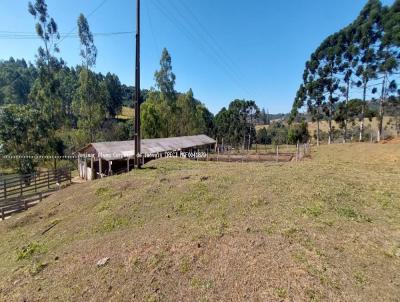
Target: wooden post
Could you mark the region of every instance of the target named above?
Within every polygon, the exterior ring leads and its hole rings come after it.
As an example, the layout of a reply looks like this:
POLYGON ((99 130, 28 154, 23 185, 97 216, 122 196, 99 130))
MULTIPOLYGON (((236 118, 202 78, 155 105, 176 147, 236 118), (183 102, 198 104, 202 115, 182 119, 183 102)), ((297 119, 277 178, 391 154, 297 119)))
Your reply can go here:
POLYGON ((47 176, 48 188, 50 188, 50 171, 47 171, 47 176))
POLYGON ((296 161, 300 160, 299 159, 299 143, 297 143, 296 148, 296 161))
POLYGON ((4 192, 4 199, 8 198, 7 197, 7 189, 6 180, 5 178, 3 182, 4 192))
POLYGON ((112 174, 112 161, 108 161, 109 165, 109 169, 108 174, 110 177, 112 174))
POLYGON ((127 161, 127 170, 128 174, 130 170, 129 161, 130 161, 128 156, 127 161))
POLYGON ((87 170, 88 166, 87 163, 87 159, 85 156, 84 163, 84 178, 87 182, 88 179, 87 170))
POLYGON ((41 202, 43 197, 42 194, 42 192, 40 192, 39 195, 39 201, 41 202))
POLYGON ((78 161, 78 170, 79 176, 81 179, 81 172, 80 157, 78 153, 77 163, 78 161))
POLYGON ((5 212, 3 207, 1 210, 2 221, 3 220, 5 220, 5 212))
POLYGON ((276 162, 279 162, 279 145, 277 145, 276 148, 276 162))
POLYGON ((35 192, 37 192, 37 175, 36 173, 34 177, 36 178, 34 178, 35 192))
POLYGON ((91 155, 91 179, 89 180, 93 180, 95 179, 94 170, 94 155, 91 155))
POLYGON ((22 191, 23 187, 22 189, 22 177, 19 178, 20 182, 20 196, 22 196, 23 192, 22 191))
POLYGON ((102 174, 102 158, 99 157, 99 169, 100 179, 102 176, 101 177, 102 174))

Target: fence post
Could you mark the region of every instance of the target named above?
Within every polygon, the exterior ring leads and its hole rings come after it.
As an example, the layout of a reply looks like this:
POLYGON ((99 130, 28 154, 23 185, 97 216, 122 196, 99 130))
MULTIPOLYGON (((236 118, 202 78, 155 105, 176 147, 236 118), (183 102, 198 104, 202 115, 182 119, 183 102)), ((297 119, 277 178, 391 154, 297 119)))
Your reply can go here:
POLYGON ((297 143, 296 148, 296 161, 300 160, 299 159, 299 143, 297 143))
POLYGON ((3 207, 1 210, 2 221, 3 220, 5 220, 5 212, 3 207))
POLYGON ((39 201, 41 202, 43 197, 42 194, 42 192, 40 192, 39 195, 39 201))
POLYGON ((4 199, 8 198, 7 197, 7 189, 6 180, 5 178, 3 182, 4 190, 4 199))
POLYGON ((47 176, 48 188, 50 188, 50 171, 47 171, 47 176))
POLYGON ((276 162, 279 162, 279 145, 277 145, 276 148, 276 162))
POLYGON ((34 178, 35 192, 37 192, 37 174, 35 174, 34 178))
POLYGON ((91 175, 90 179, 91 178, 90 180, 94 180, 95 179, 94 174, 94 156, 92 153, 91 158, 91 175))
POLYGON ((20 177, 20 193, 21 197, 23 193, 22 191, 23 187, 22 189, 22 177, 20 177))

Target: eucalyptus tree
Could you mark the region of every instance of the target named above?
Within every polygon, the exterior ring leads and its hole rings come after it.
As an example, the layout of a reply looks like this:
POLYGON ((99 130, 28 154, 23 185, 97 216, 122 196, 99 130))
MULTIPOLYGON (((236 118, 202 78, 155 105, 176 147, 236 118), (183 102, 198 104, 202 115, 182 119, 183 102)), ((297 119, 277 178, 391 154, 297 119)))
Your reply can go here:
POLYGON ((79 35, 81 46, 80 54, 82 59, 82 68, 79 74, 79 87, 77 93, 77 97, 74 103, 74 109, 78 116, 78 127, 84 130, 88 138, 92 143, 95 139, 95 132, 100 126, 105 116, 104 107, 105 109, 105 101, 108 97, 106 93, 107 91, 105 86, 100 84, 98 78, 90 69, 95 66, 97 57, 97 49, 94 44, 93 34, 92 34, 87 20, 83 14, 80 14, 77 22, 79 35))
POLYGON ((117 75, 108 72, 105 77, 104 80, 109 96, 109 97, 106 101, 106 106, 107 112, 111 117, 115 117, 116 114, 121 111, 122 105, 122 87, 119 79, 117 75))
POLYGON ((59 127, 62 121, 63 113, 62 102, 59 93, 59 82, 56 78, 56 73, 61 69, 64 64, 63 60, 56 57, 60 50, 56 43, 60 40, 60 35, 58 31, 58 27, 55 21, 48 13, 48 8, 45 0, 36 0, 34 3, 28 2, 28 10, 37 22, 35 26, 36 32, 43 45, 39 47, 36 59, 36 63, 38 71, 38 77, 31 90, 30 97, 35 107, 39 109, 49 122, 49 126, 54 130, 59 127))
POLYGON ((166 125, 165 130, 166 128, 165 136, 173 136, 177 135, 179 126, 178 124, 177 115, 179 115, 178 109, 176 105, 177 95, 175 89, 175 85, 176 77, 172 70, 172 59, 170 54, 166 48, 164 48, 161 55, 160 64, 160 69, 155 72, 154 76, 156 83, 156 87, 158 88, 160 96, 159 101, 164 108, 162 111, 162 117, 166 125))
POLYGON ((164 48, 161 55, 160 64, 160 70, 156 71, 154 76, 156 81, 157 88, 167 97, 169 101, 173 101, 176 96, 175 85, 176 77, 172 70, 172 60, 168 50, 164 48))

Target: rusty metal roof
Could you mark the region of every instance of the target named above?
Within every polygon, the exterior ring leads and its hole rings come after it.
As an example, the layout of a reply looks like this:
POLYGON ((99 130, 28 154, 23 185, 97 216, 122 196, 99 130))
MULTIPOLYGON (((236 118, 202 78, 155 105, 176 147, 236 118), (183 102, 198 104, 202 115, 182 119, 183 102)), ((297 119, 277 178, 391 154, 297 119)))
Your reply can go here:
MULTIPOLYGON (((148 154, 153 154, 165 152, 178 151, 185 149, 204 146, 216 143, 215 140, 205 135, 198 135, 194 136, 189 136, 153 139, 143 139, 141 142, 141 153, 145 155, 148 154)), ((124 158, 131 158, 135 156, 135 143, 133 139, 129 141, 122 141, 106 142, 92 143, 78 151, 78 153, 84 153, 93 154, 106 160, 110 160, 124 158)))

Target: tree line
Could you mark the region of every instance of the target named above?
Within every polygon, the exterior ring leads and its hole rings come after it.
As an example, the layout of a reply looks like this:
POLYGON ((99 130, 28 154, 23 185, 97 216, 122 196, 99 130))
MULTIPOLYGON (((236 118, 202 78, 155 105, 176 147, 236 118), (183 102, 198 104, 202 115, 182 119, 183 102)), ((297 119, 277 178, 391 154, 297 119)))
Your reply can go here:
POLYGON ((388 113, 399 112, 400 104, 400 91, 397 85, 400 55, 400 1, 396 0, 392 6, 383 6, 379 0, 369 0, 356 19, 349 25, 326 38, 312 54, 306 63, 303 75, 303 82, 300 86, 295 98, 290 118, 291 122, 302 119, 299 109, 306 108, 313 121, 317 123, 317 131, 316 136, 318 144, 320 140, 320 121, 327 120, 329 125, 328 142, 332 143, 334 139, 334 133, 333 120, 339 124, 344 142, 348 139, 348 127, 350 122, 359 121, 359 141, 363 141, 365 137, 365 128, 364 119, 376 116, 378 120, 377 139, 382 139, 383 133, 383 119, 388 113), (352 96, 359 94, 359 98, 354 99, 352 96))
MULTIPOLYGON (((87 19, 82 13, 77 17, 77 26, 80 43, 80 52, 81 64, 70 68, 60 55, 60 36, 57 24, 50 14, 45 0, 36 0, 28 3, 28 12, 35 21, 35 31, 41 42, 34 64, 21 59, 0 60, 0 151, 0 155, 23 156, 0 162, 14 168, 20 173, 30 173, 44 162, 33 155, 61 156, 73 154, 76 150, 91 142, 125 140, 132 139, 134 124, 132 120, 121 120, 117 118, 122 106, 134 107, 135 87, 122 85, 117 75, 110 73, 104 75, 93 71, 99 54, 87 19)), ((245 147, 256 141, 255 123, 269 124, 269 116, 264 109, 260 111, 254 101, 240 100, 233 101, 228 108, 224 108, 215 116, 207 109, 205 105, 195 98, 192 89, 183 94, 175 90, 176 77, 172 70, 172 60, 168 50, 164 49, 161 56, 160 67, 155 73, 155 88, 142 91, 142 132, 144 138, 153 138, 205 134, 215 137, 232 145, 245 147)), ((54 161, 54 168, 58 164, 54 161)))

